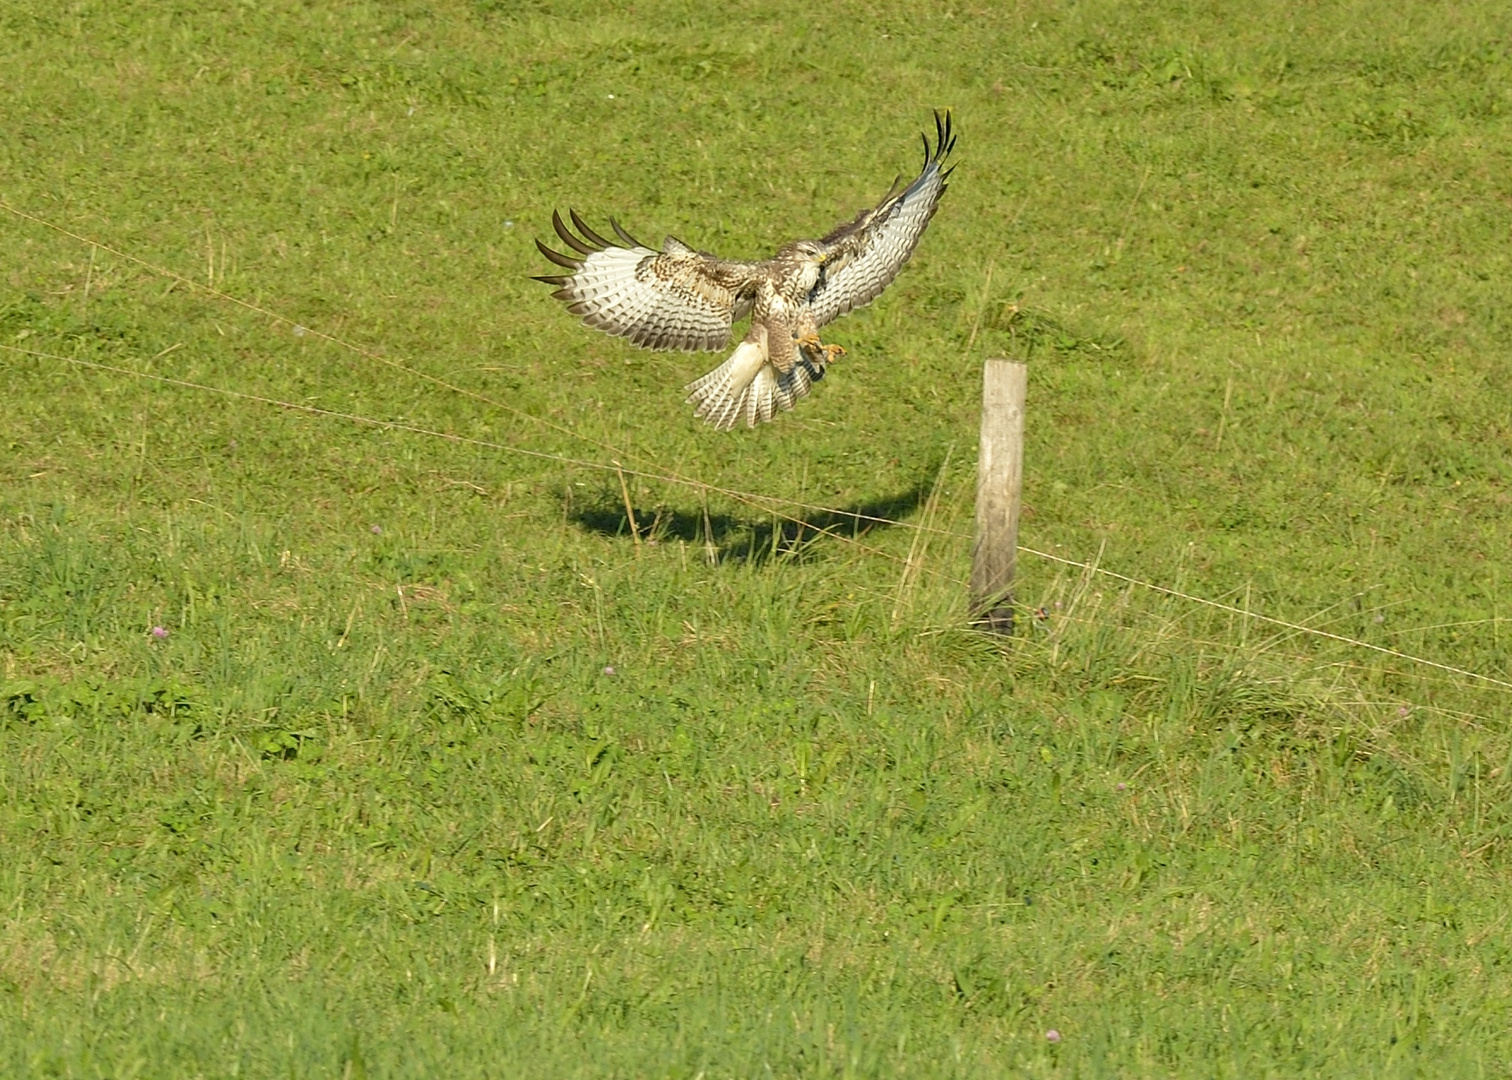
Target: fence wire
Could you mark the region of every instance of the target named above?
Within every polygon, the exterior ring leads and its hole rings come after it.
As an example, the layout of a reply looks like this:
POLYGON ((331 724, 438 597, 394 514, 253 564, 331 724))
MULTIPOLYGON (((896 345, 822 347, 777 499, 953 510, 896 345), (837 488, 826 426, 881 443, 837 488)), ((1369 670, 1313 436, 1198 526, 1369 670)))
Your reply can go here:
MULTIPOLYGON (((964 580, 864 543, 833 528, 820 528, 793 510, 971 541, 971 535, 933 525, 930 513, 923 522, 909 522, 760 493, 737 490, 687 476, 638 451, 623 449, 421 370, 339 337, 310 327, 281 314, 17 208, 0 199, 0 208, 12 215, 109 254, 219 300, 250 311, 370 360, 609 453, 609 463, 447 432, 410 423, 365 416, 137 370, 132 368, 0 343, 5 351, 274 407, 288 411, 428 437, 648 481, 681 486, 731 499, 813 532, 839 539, 862 551, 905 565, 905 575, 922 571, 964 587, 964 580), (645 468, 626 467, 621 459, 641 461, 645 468)), ((1460 667, 1196 595, 1103 568, 1100 558, 1088 563, 1019 544, 1021 553, 1171 598, 1310 637, 1326 640, 1465 678, 1504 691, 1512 691, 1512 682, 1460 667)))

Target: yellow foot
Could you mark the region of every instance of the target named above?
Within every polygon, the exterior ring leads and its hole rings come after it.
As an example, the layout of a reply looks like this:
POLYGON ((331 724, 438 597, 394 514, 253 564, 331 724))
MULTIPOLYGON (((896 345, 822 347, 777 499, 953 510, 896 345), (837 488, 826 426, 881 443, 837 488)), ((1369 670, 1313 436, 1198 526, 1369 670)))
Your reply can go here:
POLYGON ((796 343, 800 349, 817 361, 822 353, 824 363, 830 363, 839 357, 845 355, 846 351, 843 347, 835 344, 824 344, 816 334, 810 334, 796 338, 796 343))

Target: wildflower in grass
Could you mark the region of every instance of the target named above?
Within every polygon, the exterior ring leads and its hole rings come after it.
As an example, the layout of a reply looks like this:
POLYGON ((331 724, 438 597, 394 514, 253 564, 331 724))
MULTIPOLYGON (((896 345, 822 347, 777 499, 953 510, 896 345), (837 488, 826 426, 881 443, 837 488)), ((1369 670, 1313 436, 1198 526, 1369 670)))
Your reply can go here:
POLYGON ((1127 790, 1127 784, 1123 782, 1119 782, 1116 786, 1116 790, 1122 792, 1127 790))
POLYGON ((1058 1030, 1052 1028, 1045 1032, 1045 1037, 1049 1043, 1057 1043, 1061 1040, 1061 1036, 1058 1030))
POLYGON ((608 676, 612 676, 616 674, 615 668, 611 665, 606 665, 603 669, 602 674, 608 676))
POLYGON ((370 530, 372 534, 377 535, 381 535, 382 529, 379 524, 372 525, 370 530))
POLYGON ((155 639, 162 640, 169 637, 169 632, 164 626, 153 626, 150 631, 151 636, 155 639))

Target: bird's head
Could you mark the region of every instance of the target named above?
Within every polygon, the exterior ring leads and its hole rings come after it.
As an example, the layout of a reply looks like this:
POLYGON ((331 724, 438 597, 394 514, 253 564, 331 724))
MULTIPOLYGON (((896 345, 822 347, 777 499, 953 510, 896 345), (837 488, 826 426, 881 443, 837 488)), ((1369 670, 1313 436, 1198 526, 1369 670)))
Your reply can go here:
POLYGON ((784 249, 783 253, 795 266, 795 275, 796 283, 802 292, 807 293, 814 289, 823 280, 828 254, 823 246, 813 240, 799 240, 793 242, 784 249))

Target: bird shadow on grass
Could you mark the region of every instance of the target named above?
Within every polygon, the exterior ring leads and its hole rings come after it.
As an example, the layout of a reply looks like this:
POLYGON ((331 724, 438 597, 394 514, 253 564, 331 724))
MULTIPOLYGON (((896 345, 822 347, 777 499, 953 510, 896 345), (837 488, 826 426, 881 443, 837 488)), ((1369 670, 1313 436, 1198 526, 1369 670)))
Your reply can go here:
POLYGON ((589 505, 570 512, 568 517, 586 531, 630 541, 638 535, 642 543, 662 543, 675 540, 702 546, 711 562, 762 564, 776 560, 805 560, 817 554, 827 538, 857 539, 872 531, 893 527, 926 502, 931 484, 922 481, 898 493, 824 511, 787 507, 776 513, 735 514, 666 505, 633 508, 635 529, 617 492, 605 492, 589 505))

